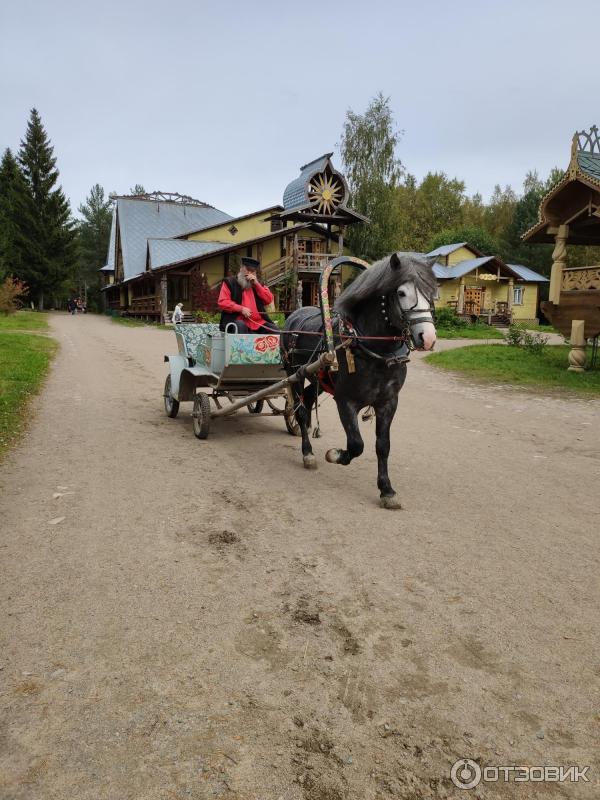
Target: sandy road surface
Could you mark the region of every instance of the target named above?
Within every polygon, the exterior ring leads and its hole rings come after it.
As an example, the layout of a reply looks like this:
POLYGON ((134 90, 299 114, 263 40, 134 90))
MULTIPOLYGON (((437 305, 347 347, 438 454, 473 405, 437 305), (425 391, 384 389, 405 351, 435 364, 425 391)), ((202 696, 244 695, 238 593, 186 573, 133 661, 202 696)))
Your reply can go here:
POLYGON ((216 425, 205 443, 193 438, 187 403, 174 421, 162 411, 163 353, 174 350, 172 332, 121 327, 101 318, 56 316, 52 326, 62 346, 27 436, 0 469, 2 643, 0 651, 0 796, 4 800, 180 800, 191 798, 314 800, 463 797, 600 797, 598 480, 600 472, 600 409, 597 402, 540 398, 499 387, 473 388, 414 359, 394 427, 391 475, 406 507, 397 513, 378 509, 372 424, 365 424, 366 455, 348 467, 326 464, 323 452, 344 442, 331 400, 322 407, 323 438, 315 442, 320 471, 303 471, 297 441, 286 434, 280 418, 253 418, 245 411, 216 425), (591 764, 590 784, 489 784, 461 793, 449 781, 450 764, 470 755, 488 764, 591 764))

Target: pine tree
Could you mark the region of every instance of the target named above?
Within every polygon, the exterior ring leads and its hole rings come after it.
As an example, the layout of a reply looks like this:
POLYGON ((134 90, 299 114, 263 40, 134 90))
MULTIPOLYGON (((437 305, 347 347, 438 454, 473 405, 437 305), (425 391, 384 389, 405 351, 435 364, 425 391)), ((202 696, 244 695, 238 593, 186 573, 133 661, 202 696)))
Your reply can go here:
POLYGON ((100 296, 101 278, 99 270, 105 264, 109 243, 112 219, 111 200, 105 197, 104 188, 96 183, 91 189, 85 203, 80 205, 78 209, 83 218, 78 225, 79 255, 77 274, 78 282, 84 286, 78 286, 78 294, 86 294, 88 307, 100 307, 100 296))
POLYGON ((37 301, 39 309, 43 309, 45 297, 54 297, 63 293, 65 282, 72 274, 76 259, 75 233, 69 203, 60 186, 56 187, 59 174, 52 146, 36 109, 32 109, 25 136, 21 142, 18 159, 25 179, 27 189, 22 217, 20 221, 22 256, 19 276, 29 285, 31 294, 37 301))
POLYGON ((15 158, 11 151, 7 148, 4 153, 0 166, 0 282, 8 275, 20 275, 22 264, 22 249, 20 245, 20 226, 19 222, 23 213, 26 194, 26 186, 23 175, 15 158))

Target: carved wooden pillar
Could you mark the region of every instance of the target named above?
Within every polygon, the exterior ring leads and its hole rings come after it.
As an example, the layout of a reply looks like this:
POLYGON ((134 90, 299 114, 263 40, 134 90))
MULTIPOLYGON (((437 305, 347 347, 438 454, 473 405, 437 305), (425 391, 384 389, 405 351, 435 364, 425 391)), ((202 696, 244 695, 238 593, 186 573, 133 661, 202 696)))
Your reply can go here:
POLYGON ((572 320, 570 343, 571 349, 568 356, 569 364, 568 371, 584 372, 586 357, 586 340, 584 334, 585 321, 580 320, 572 320))
POLYGON ((168 321, 167 316, 168 309, 167 280, 167 273, 163 272, 160 279, 160 304, 161 320, 164 324, 168 321))
POLYGON ((463 276, 459 281, 459 286, 457 306, 457 314, 462 314, 464 311, 465 284, 465 279, 463 276))
POLYGON ((511 322, 512 322, 513 305, 514 297, 514 279, 510 277, 508 282, 507 299, 507 313, 511 322))
POLYGON ((551 272, 549 292, 549 301, 557 305, 559 305, 563 270, 566 266, 567 254, 566 244, 568 237, 568 225, 560 225, 555 236, 555 247, 552 255, 553 261, 551 272))
POLYGON ((343 255, 344 241, 344 233, 345 229, 344 226, 340 226, 338 234, 338 255, 343 255))

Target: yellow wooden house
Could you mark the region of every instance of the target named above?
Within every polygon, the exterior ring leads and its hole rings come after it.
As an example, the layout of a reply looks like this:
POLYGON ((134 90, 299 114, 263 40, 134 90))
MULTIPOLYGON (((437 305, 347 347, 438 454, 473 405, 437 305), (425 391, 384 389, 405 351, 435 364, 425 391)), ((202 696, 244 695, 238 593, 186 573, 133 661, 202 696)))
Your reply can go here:
MULTIPOLYGON (((344 178, 332 167, 329 153, 300 167, 300 176, 290 183, 284 192, 283 205, 276 205, 234 218, 202 202, 178 195, 161 193, 131 197, 116 197, 107 264, 104 268, 106 308, 130 315, 168 319, 176 303, 181 302, 187 315, 213 305, 222 279, 236 272, 242 256, 257 258, 261 265, 261 280, 274 291, 276 308, 289 311, 299 305, 315 305, 318 301, 318 286, 320 274, 332 256, 347 252, 343 240, 345 226, 365 220, 345 205, 347 190, 344 178)), ((341 288, 347 276, 340 275, 332 288, 334 295, 341 288)))
POLYGON ((498 257, 485 255, 467 242, 460 242, 439 247, 428 254, 436 257, 434 272, 438 281, 438 295, 435 301, 436 308, 452 308, 460 315, 484 319, 493 324, 504 324, 512 322, 539 322, 539 285, 549 282, 547 278, 522 265, 506 264, 498 257))

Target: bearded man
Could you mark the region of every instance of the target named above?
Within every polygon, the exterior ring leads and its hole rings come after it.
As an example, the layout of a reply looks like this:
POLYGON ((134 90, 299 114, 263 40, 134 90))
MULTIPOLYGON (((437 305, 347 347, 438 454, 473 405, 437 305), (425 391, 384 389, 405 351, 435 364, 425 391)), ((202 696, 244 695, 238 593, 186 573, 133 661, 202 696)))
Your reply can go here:
POLYGON ((242 256, 240 269, 237 276, 223 279, 217 304, 221 312, 220 329, 225 330, 227 324, 233 322, 237 325, 238 333, 279 333, 278 328, 265 312, 266 306, 273 302, 273 294, 267 287, 260 284, 257 277, 257 271, 260 265, 256 259, 242 256))

